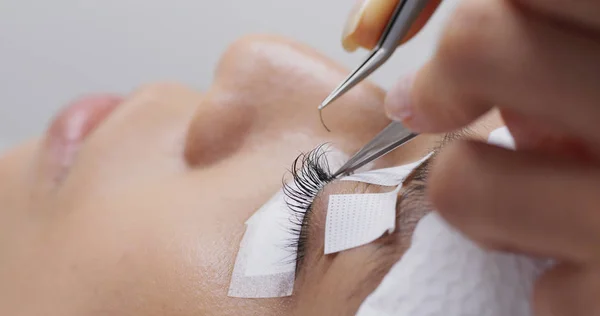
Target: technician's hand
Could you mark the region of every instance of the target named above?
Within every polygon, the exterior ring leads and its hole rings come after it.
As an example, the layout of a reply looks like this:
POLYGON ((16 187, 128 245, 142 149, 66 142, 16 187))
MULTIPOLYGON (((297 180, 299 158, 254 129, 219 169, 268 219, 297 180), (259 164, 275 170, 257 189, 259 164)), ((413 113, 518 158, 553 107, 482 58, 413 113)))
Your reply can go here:
MULTIPOLYGON (((436 53, 429 63, 417 73, 402 80, 388 95, 385 106, 390 117, 402 121, 413 130, 420 132, 447 132, 461 128, 495 107, 499 108, 516 141, 519 151, 513 152, 474 142, 456 142, 439 156, 430 176, 430 194, 435 206, 446 219, 473 239, 486 246, 557 258, 563 263, 542 277, 536 287, 534 299, 537 316, 555 316, 600 315, 600 1, 588 0, 568 1, 546 0, 465 0, 458 7, 446 28, 436 53)), ((352 34, 354 46, 368 46, 372 43, 352 34)))

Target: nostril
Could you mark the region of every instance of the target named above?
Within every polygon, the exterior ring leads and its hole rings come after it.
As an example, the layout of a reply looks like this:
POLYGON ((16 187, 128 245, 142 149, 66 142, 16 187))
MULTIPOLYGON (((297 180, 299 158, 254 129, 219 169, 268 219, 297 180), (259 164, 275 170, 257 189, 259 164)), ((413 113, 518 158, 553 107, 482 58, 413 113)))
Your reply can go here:
POLYGON ((241 147, 249 134, 255 114, 252 109, 236 102, 230 104, 226 104, 213 100, 208 96, 204 102, 198 109, 188 131, 185 150, 185 159, 190 166, 206 166, 217 162, 231 155, 241 147))
POLYGON ((56 181, 60 181, 64 176, 71 165, 72 165, 79 148, 83 142, 109 115, 122 101, 122 98, 114 95, 94 95, 81 98, 73 102, 64 108, 55 118, 48 129, 45 143, 44 168, 44 172, 56 181))

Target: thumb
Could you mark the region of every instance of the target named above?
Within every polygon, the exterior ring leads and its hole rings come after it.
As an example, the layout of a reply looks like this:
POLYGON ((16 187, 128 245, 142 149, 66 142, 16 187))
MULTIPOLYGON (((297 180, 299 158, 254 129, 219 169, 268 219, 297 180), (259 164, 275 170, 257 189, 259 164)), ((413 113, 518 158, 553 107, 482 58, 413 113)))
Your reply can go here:
MULTIPOLYGON (((368 49, 372 49, 377 43, 392 15, 395 8, 400 0, 358 0, 351 12, 343 32, 342 43, 345 50, 350 51, 354 51, 360 47, 368 49)), ((430 0, 428 4, 414 23, 402 43, 406 42, 418 33, 431 17, 442 0, 430 0)))

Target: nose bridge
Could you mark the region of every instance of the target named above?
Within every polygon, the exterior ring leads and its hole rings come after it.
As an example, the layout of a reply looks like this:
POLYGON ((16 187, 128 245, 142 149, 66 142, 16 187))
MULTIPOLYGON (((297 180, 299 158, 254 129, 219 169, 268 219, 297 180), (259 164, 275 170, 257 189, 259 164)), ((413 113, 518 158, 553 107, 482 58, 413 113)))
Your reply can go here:
POLYGON ((313 105, 328 92, 327 84, 321 78, 323 74, 333 70, 311 56, 315 52, 307 51, 303 47, 286 39, 267 36, 255 36, 244 37, 233 43, 226 51, 217 67, 216 76, 216 84, 221 90, 230 93, 231 103, 236 103, 253 109, 256 128, 270 128, 276 125, 285 124, 289 127, 296 124, 303 124, 311 118, 307 117, 315 113, 313 105))
POLYGON ((186 161, 192 166, 204 166, 212 164, 231 155, 243 145, 244 141, 249 134, 250 129, 254 121, 255 114, 252 108, 246 107, 234 101, 229 103, 225 93, 214 91, 210 91, 198 108, 191 123, 186 140, 185 153, 186 161))
POLYGON ((307 64, 307 58, 296 48, 281 39, 274 39, 268 36, 249 36, 234 42, 224 53, 216 68, 214 83, 207 92, 193 119, 188 132, 185 154, 188 163, 193 166, 204 166, 212 164, 231 155, 242 147, 250 135, 255 140, 262 137, 274 137, 278 134, 297 127, 305 127, 311 121, 318 122, 318 117, 310 117, 317 114, 312 105, 327 91, 320 80, 315 80, 314 72, 315 65, 307 64))
POLYGON ((371 131, 381 130, 388 122, 382 108, 383 91, 368 82, 363 82, 338 100, 323 112, 326 123, 334 132, 329 134, 321 124, 317 107, 323 99, 344 77, 348 71, 308 47, 284 38, 260 35, 244 37, 235 42, 225 51, 215 71, 215 80, 198 111, 190 129, 186 154, 192 164, 210 164, 239 149, 251 135, 253 140, 266 141, 281 134, 298 132, 325 140, 336 140, 343 143, 347 138, 362 143, 367 141, 371 131))
MULTIPOLYGON (((231 91, 235 91, 237 96, 243 98, 247 106, 254 107, 257 113, 256 120, 257 127, 261 127, 285 124, 288 128, 293 126, 323 129, 316 109, 321 102, 338 84, 347 75, 347 70, 309 47, 285 38, 261 35, 256 35, 243 38, 233 43, 225 53, 217 68, 216 77, 217 83, 231 91)), ((346 127, 348 122, 363 122, 385 126, 385 116, 381 105, 383 98, 383 91, 367 81, 358 85, 324 112, 328 124, 338 125, 338 130, 346 127)))

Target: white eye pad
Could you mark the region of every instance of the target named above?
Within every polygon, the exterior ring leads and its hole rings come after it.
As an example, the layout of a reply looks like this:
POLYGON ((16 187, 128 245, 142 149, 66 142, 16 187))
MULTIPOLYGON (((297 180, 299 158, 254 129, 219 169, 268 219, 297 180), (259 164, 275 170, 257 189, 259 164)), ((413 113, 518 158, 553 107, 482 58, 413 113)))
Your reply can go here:
POLYGON ((355 174, 339 179, 342 181, 353 181, 382 186, 396 186, 402 183, 409 174, 426 160, 431 157, 432 153, 431 153, 418 161, 404 165, 388 168, 373 170, 355 174))
POLYGON ((326 222, 325 243, 324 254, 330 254, 335 253, 367 244, 381 237, 384 232, 392 233, 395 229, 396 216, 395 207, 400 186, 394 190, 386 193, 336 195, 329 196, 329 204, 326 222))
POLYGON ((397 186, 393 191, 385 193, 339 194, 329 196, 326 224, 324 254, 330 254, 369 244, 382 236, 385 232, 392 233, 395 229, 397 196, 406 177, 416 168, 430 157, 431 153, 417 162, 396 167, 364 172, 343 178, 342 181, 353 181, 384 186, 397 186))
MULTIPOLYGON (((287 198, 283 189, 279 191, 246 221, 246 230, 242 239, 232 274, 228 296, 242 298, 269 298, 290 296, 293 292, 296 264, 296 253, 288 248, 299 238, 296 232, 298 223, 302 221, 304 215, 290 210, 290 205, 295 205, 294 201, 287 198)), ((325 151, 327 158, 326 162, 333 168, 339 167, 349 158, 340 151, 330 147, 331 150, 325 151)), ((290 190, 297 189, 296 184, 292 182, 288 184, 290 190)))
POLYGON ((285 243, 293 237, 291 230, 294 224, 290 221, 288 209, 284 199, 284 194, 281 190, 246 221, 246 231, 242 239, 232 275, 228 296, 244 298, 264 298, 290 296, 292 293, 295 276, 295 258, 285 247, 285 243))

